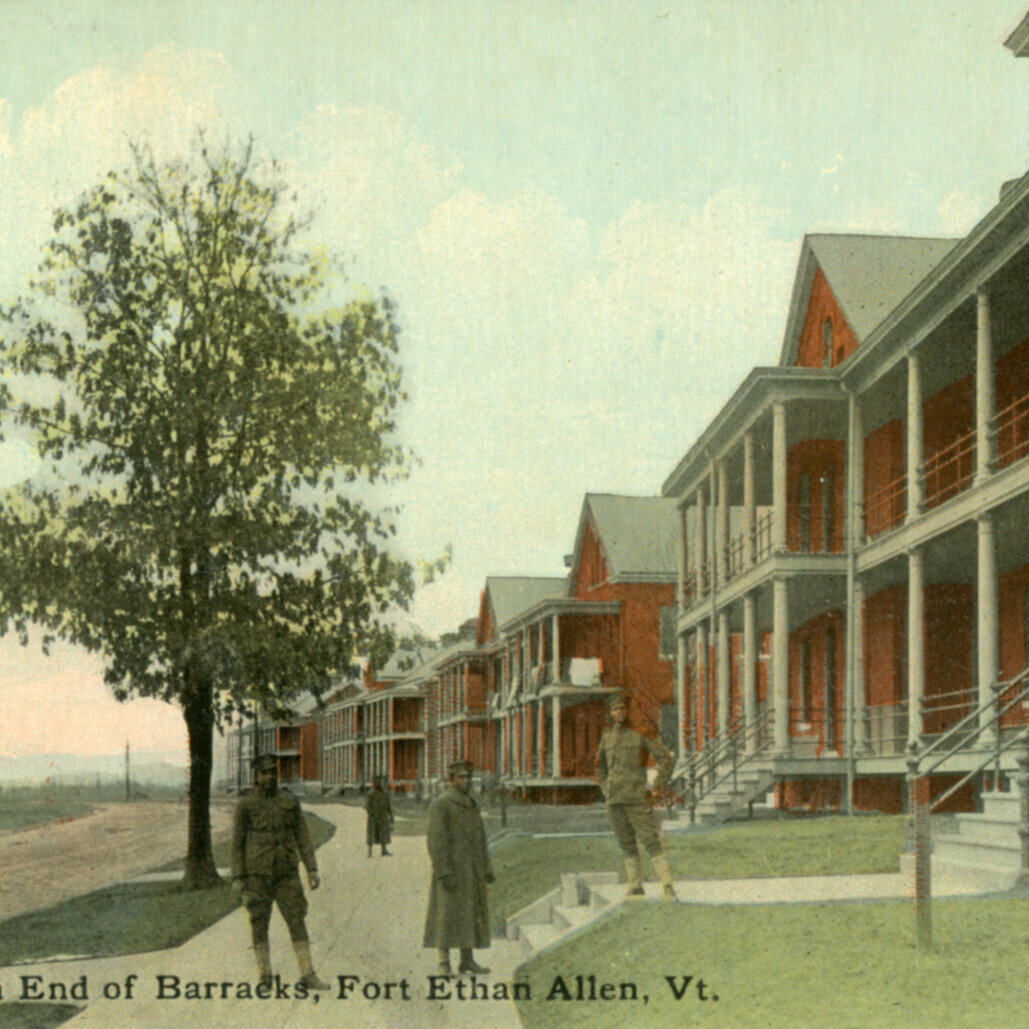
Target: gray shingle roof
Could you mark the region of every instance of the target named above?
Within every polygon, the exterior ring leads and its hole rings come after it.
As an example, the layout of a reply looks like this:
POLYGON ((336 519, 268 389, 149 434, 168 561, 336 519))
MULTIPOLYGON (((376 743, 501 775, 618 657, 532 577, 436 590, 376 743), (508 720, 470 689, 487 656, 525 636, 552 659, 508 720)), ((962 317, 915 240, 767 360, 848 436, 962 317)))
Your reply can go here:
POLYGON ((678 522, 677 503, 673 498, 626 496, 603 494, 586 494, 583 516, 588 508, 591 512, 608 562, 609 576, 621 579, 667 577, 673 580, 677 573, 677 540, 678 522))
POLYGON ((860 340, 869 334, 886 316, 956 244, 956 239, 862 236, 816 235, 809 237, 813 252, 849 324, 860 340))
POLYGON ((565 577, 505 577, 489 576, 486 581, 486 591, 497 629, 542 600, 565 595, 566 581, 565 577))

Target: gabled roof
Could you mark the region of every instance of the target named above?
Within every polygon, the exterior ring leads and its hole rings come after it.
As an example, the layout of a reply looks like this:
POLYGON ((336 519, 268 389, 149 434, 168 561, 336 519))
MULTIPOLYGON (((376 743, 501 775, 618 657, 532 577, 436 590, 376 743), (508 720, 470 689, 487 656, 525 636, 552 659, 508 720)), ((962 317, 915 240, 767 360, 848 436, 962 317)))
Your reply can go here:
POLYGON ((808 302, 816 269, 820 268, 845 318, 860 344, 957 244, 957 239, 839 234, 814 234, 805 236, 798 264, 780 359, 780 366, 791 366, 796 362, 798 344, 807 313, 808 302))
POLYGON ((586 524, 591 515, 606 560, 609 577, 613 580, 632 581, 675 580, 677 573, 677 545, 678 517, 676 500, 670 497, 587 494, 584 499, 575 545, 573 561, 573 581, 577 573, 586 524))
POLYGON ((566 579, 562 577, 509 577, 489 576, 486 581, 486 598, 492 609, 494 624, 497 630, 524 611, 543 600, 564 595, 566 587, 566 579))

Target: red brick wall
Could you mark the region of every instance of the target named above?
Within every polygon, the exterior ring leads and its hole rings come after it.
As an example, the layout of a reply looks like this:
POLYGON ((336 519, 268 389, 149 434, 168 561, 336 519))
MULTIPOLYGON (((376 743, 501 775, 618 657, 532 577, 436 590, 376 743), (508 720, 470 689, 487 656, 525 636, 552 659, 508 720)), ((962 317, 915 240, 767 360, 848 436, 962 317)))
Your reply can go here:
POLYGON ((864 443, 864 504, 866 529, 869 535, 873 535, 902 521, 906 510, 905 496, 901 494, 886 502, 877 494, 905 475, 903 422, 899 419, 884 424, 866 436, 864 443))
POLYGON ((580 550, 576 579, 573 589, 573 596, 580 596, 585 592, 602 583, 608 578, 608 571, 600 545, 591 521, 587 518, 580 550))
POLYGON ((787 541, 790 550, 808 549, 813 552, 839 552, 843 551, 844 513, 844 442, 835 440, 806 440, 790 448, 787 460, 787 541), (808 475, 808 547, 804 549, 801 530, 801 475, 808 475), (826 488, 830 491, 828 539, 824 522, 826 488))
POLYGON ((880 591, 867 598, 864 607, 864 663, 866 702, 869 706, 894 703, 902 699, 904 691, 904 675, 906 616, 906 586, 896 585, 880 591))
POLYGON ((317 780, 319 776, 318 763, 318 744, 317 723, 312 721, 304 723, 299 727, 300 777, 304 780, 317 780))
POLYGON ((970 691, 974 683, 972 663, 972 645, 974 629, 974 600, 972 587, 967 584, 929 584, 925 590, 925 695, 928 702, 924 723, 927 732, 942 732, 968 712, 967 692, 962 696, 953 696, 959 691, 970 691), (933 697, 943 698, 937 706, 930 701, 933 697))
POLYGON ((819 757, 825 748, 836 748, 842 754, 844 750, 843 712, 844 704, 845 649, 843 612, 834 609, 807 623, 792 633, 789 642, 789 677, 790 735, 815 741, 815 755, 819 757), (827 719, 825 682, 829 632, 834 632, 835 648, 833 665, 835 670, 830 732, 825 732, 827 719), (810 708, 809 717, 806 721, 802 719, 801 672, 801 652, 806 641, 809 658, 810 708))
POLYGON ((827 319, 832 325, 832 352, 830 366, 836 366, 857 348, 858 342, 842 313, 821 270, 817 269, 814 276, 805 321, 799 338, 796 365, 803 367, 823 367, 825 360, 824 326, 827 319))

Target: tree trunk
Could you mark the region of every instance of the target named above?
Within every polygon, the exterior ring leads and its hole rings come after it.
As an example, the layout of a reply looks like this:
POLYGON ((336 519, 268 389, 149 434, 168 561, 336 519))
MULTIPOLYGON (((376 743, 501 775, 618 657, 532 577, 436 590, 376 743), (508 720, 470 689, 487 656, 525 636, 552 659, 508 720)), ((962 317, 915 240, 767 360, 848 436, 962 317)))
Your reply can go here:
POLYGON ((213 858, 210 816, 210 794, 213 765, 213 736, 214 732, 211 689, 208 683, 193 692, 184 706, 184 717, 187 725, 190 765, 187 851, 185 861, 185 872, 182 884, 184 889, 206 889, 221 881, 213 858))

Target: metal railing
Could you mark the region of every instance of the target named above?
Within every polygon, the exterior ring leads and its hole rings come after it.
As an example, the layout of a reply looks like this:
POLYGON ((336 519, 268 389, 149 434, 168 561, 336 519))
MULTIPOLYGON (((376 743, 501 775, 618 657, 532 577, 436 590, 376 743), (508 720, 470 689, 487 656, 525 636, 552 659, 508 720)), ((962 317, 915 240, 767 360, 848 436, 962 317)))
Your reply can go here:
POLYGON ((906 513, 907 480, 905 475, 889 483, 869 496, 864 504, 864 520, 866 537, 871 538, 901 523, 906 513))
POLYGON ((998 465, 1002 466, 1012 463, 1029 453, 1029 394, 1020 397, 998 412, 995 419, 997 446, 997 457, 998 465))
POLYGON ((773 709, 769 707, 762 711, 746 724, 738 715, 731 719, 726 728, 706 743, 702 750, 692 752, 673 770, 673 779, 684 778, 686 783, 684 803, 690 809, 690 823, 695 822, 697 805, 714 790, 731 781, 733 790, 737 789, 741 769, 760 758, 771 748, 774 739, 771 729, 773 709))
POLYGON ((922 467, 924 487, 924 502, 926 507, 937 506, 971 486, 975 470, 976 452, 976 433, 973 429, 927 458, 922 467))

